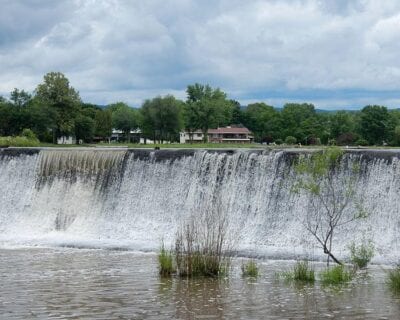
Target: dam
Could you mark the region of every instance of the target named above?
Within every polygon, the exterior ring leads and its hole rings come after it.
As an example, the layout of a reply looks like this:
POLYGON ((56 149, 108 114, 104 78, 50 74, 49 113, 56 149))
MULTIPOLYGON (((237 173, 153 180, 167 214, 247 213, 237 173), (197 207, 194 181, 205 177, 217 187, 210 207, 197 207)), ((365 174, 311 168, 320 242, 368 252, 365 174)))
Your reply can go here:
MULTIPOLYGON (((248 149, 228 150, 175 150, 83 148, 49 148, 37 149, 9 148, 0 150, 0 185, 2 192, 0 203, 0 245, 6 247, 30 246, 47 247, 95 248, 142 251, 157 251, 161 244, 173 245, 176 229, 190 217, 221 209, 227 216, 230 231, 234 236, 235 255, 285 259, 306 258, 312 260, 320 260, 324 258, 320 247, 304 228, 302 218, 309 208, 308 198, 292 192, 294 172, 292 163, 293 158, 310 151, 299 149, 265 150, 248 149)), ((376 252, 373 262, 389 264, 398 263, 400 256, 400 183, 399 150, 355 150, 346 150, 344 157, 343 173, 355 164, 361 168, 355 184, 355 190, 368 216, 339 228, 335 236, 335 254, 343 259, 347 257, 349 244, 364 237, 373 240, 376 252)))

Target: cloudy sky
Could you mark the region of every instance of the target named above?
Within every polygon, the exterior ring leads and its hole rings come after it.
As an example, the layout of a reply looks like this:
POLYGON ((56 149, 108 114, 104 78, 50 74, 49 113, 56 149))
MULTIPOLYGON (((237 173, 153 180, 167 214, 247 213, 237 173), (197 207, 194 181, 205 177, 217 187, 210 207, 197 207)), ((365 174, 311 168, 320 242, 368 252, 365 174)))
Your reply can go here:
POLYGON ((185 89, 188 84, 199 82, 219 87, 243 104, 255 101, 263 101, 278 107, 289 101, 311 102, 321 109, 349 109, 371 104, 383 104, 391 108, 400 107, 400 1, 396 0, 253 0, 19 0, 1 0, 0 21, 0 95, 7 95, 15 87, 32 91, 42 80, 43 75, 50 71, 62 71, 86 102, 103 104, 122 100, 133 106, 139 106, 144 99, 169 93, 185 99, 185 89))

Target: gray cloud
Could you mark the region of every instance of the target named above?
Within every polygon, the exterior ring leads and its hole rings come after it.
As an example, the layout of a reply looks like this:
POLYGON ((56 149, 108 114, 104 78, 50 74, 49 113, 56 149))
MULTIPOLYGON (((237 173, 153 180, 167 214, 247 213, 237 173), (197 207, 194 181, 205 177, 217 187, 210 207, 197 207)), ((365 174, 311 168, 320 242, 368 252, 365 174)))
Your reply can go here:
POLYGON ((133 105, 138 105, 146 98, 170 92, 182 98, 187 84, 195 82, 205 82, 222 88, 235 98, 244 103, 256 99, 279 104, 293 99, 293 92, 304 90, 308 94, 300 96, 303 101, 312 101, 323 107, 343 107, 361 105, 371 101, 397 108, 399 100, 395 92, 400 88, 400 61, 398 57, 400 42, 400 3, 395 0, 313 1, 301 0, 244 2, 239 0, 201 1, 190 0, 142 1, 113 0, 39 1, 9 1, 2 4, 0 19, 0 93, 6 94, 15 87, 33 90, 46 72, 55 70, 64 72, 84 99, 97 103, 107 103, 122 99, 133 105), (352 97, 344 93, 350 90, 365 92, 363 97, 352 97), (324 89, 325 95, 315 100, 314 93, 324 89), (280 97, 269 96, 269 92, 280 92, 280 97))

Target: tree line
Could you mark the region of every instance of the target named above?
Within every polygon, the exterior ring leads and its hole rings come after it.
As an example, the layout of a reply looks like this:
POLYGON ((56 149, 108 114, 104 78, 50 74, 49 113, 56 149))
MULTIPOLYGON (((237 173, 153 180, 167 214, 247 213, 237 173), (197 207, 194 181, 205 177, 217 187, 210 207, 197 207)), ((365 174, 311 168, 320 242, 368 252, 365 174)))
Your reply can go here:
POLYGON ((207 133, 208 129, 230 125, 244 126, 253 132, 255 141, 261 143, 292 144, 299 143, 305 145, 321 144, 352 145, 400 145, 400 110, 389 110, 385 106, 369 105, 358 111, 318 112, 312 103, 287 103, 280 110, 262 102, 253 103, 243 107, 236 101, 228 98, 227 94, 218 88, 196 83, 186 88, 187 97, 185 102, 171 95, 159 96, 144 101, 140 108, 132 108, 122 101, 103 106, 83 102, 78 92, 70 84, 68 79, 61 72, 50 72, 45 75, 42 81, 32 93, 15 88, 11 93, 9 99, 0 96, 0 136, 19 136, 24 129, 31 129, 41 142, 56 142, 58 137, 73 135, 79 140, 89 143, 95 140, 109 140, 113 128, 123 132, 125 141, 133 141, 138 138, 131 136, 131 130, 140 130, 141 137, 159 142, 168 141, 172 142, 179 141, 179 132, 185 128, 191 137, 198 130, 207 133))

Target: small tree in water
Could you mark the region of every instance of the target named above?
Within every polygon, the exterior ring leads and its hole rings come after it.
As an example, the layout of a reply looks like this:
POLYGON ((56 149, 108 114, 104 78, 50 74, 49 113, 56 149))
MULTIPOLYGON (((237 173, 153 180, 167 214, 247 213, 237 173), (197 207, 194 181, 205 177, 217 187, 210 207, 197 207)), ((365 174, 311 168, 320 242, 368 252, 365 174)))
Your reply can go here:
POLYGON ((336 230, 342 226, 350 223, 355 220, 366 216, 357 198, 354 186, 359 168, 354 166, 345 170, 340 170, 343 152, 340 148, 334 147, 330 147, 320 152, 316 152, 309 157, 300 157, 295 167, 297 175, 294 191, 304 193, 308 196, 309 202, 309 209, 306 214, 303 223, 308 232, 314 237, 321 246, 327 256, 327 265, 331 259, 336 263, 340 265, 342 264, 335 256, 332 251, 333 241, 336 230))

